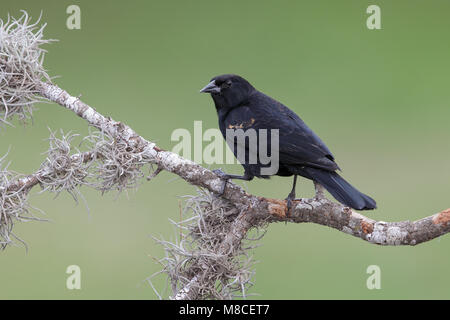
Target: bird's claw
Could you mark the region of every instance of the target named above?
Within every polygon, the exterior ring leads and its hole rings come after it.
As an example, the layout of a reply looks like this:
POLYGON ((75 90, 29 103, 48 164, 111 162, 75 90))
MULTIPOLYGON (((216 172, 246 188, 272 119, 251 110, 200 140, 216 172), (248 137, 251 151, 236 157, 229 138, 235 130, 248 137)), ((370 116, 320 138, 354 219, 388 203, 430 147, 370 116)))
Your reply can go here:
POLYGON ((229 178, 229 176, 223 171, 219 168, 220 169, 215 169, 211 171, 220 177, 220 178, 226 180, 224 179, 228 180, 229 178))
POLYGON ((286 213, 286 217, 289 218, 290 216, 290 212, 293 206, 293 201, 296 200, 295 197, 295 193, 293 193, 291 192, 287 197, 285 200, 286 200, 287 209, 286 213))
POLYGON ((287 203, 286 203, 287 205, 286 218, 289 218, 290 216, 290 211, 293 205, 293 203, 292 199, 288 197, 289 198, 286 198, 287 203))
POLYGON ((324 191, 324 187, 318 183, 314 181, 315 192, 315 196, 314 199, 318 201, 320 201, 324 199, 326 199, 325 196, 324 191))
POLYGON ((295 206, 294 202, 296 201, 300 202, 304 202, 304 200, 303 198, 299 198, 291 197, 288 196, 285 200, 286 200, 287 209, 286 214, 286 218, 290 218, 291 216, 291 211, 294 207, 295 206))
POLYGON ((225 190, 227 184, 229 179, 230 179, 230 176, 228 175, 220 169, 216 169, 211 171, 216 174, 218 177, 224 181, 223 185, 220 190, 218 194, 220 196, 222 196, 224 194, 225 190))

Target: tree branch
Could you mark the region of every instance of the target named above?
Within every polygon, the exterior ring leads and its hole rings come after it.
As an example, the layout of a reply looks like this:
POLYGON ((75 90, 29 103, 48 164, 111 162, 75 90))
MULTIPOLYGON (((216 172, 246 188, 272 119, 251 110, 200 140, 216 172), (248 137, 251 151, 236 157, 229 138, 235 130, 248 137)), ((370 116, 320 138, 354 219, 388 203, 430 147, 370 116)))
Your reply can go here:
MULTIPOLYGON (((0 172, 0 235, 7 240, 0 243, 1 247, 7 245, 14 219, 25 219, 20 215, 27 210, 25 196, 31 188, 41 183, 53 191, 59 192, 63 190, 71 192, 85 182, 92 159, 100 159, 105 162, 98 168, 101 174, 96 177, 105 180, 101 190, 108 190, 117 184, 119 189, 132 185, 139 175, 141 166, 148 163, 158 166, 156 170, 149 178, 156 176, 162 169, 177 175, 189 183, 217 195, 221 192, 223 181, 211 171, 174 153, 162 149, 139 135, 127 125, 104 116, 85 103, 52 83, 43 66, 44 51, 40 46, 51 41, 43 39, 42 27, 37 29, 37 22, 32 25, 26 11, 19 20, 0 21, 0 123, 7 123, 14 114, 24 121, 31 116, 32 105, 43 97, 73 112, 106 135, 106 140, 97 140, 91 137, 96 144, 92 151, 70 155, 70 136, 58 141, 47 161, 36 173, 23 177, 12 174, 5 169, 0 172)), ((223 269, 222 258, 232 258, 235 253, 242 253, 241 246, 251 228, 275 222, 314 223, 327 226, 374 244, 385 245, 417 245, 450 232, 450 209, 416 221, 390 222, 377 221, 366 217, 349 208, 321 197, 297 201, 288 215, 286 200, 270 199, 249 194, 237 184, 228 182, 224 193, 214 199, 223 201, 219 204, 228 208, 230 214, 224 219, 221 209, 212 220, 221 219, 227 223, 224 234, 220 234, 212 240, 220 240, 213 253, 218 262, 214 266, 203 263, 211 254, 199 254, 201 260, 182 282, 182 287, 174 290, 173 299, 195 299, 209 295, 201 292, 205 288, 201 282, 210 279, 209 288, 216 287, 217 277, 207 277, 213 273, 217 273, 215 267, 223 269)), ((237 279, 239 275, 229 284, 229 278, 224 280, 225 286, 244 286, 250 281, 237 279)), ((194 234, 198 237, 204 234, 195 230, 194 234)), ((209 213, 215 210, 212 204, 209 213)))
MULTIPOLYGON (((389 222, 377 221, 366 217, 340 204, 332 202, 326 199, 304 199, 297 201, 293 211, 286 217, 286 200, 269 199, 248 194, 239 186, 229 181, 222 197, 232 202, 236 207, 245 211, 234 228, 233 234, 228 237, 223 245, 226 252, 226 246, 232 246, 243 238, 248 230, 259 221, 268 219, 272 222, 280 222, 285 221, 299 223, 308 222, 315 223, 330 227, 362 239, 371 243, 385 245, 415 245, 438 237, 450 231, 450 209, 416 221, 389 222)), ((216 194, 220 192, 223 181, 211 171, 197 164, 178 155, 160 148, 153 143, 144 139, 123 123, 115 121, 102 115, 89 106, 60 88, 52 84, 42 83, 39 91, 42 96, 72 111, 98 129, 105 130, 113 136, 119 136, 132 145, 138 142, 144 146, 148 159, 162 169, 175 174, 191 184, 204 188, 216 194)))
MULTIPOLYGON (((224 239, 219 254, 223 254, 238 246, 252 227, 258 225, 261 221, 274 222, 314 223, 330 227, 359 238, 373 244, 386 245, 415 245, 428 241, 450 232, 450 209, 416 221, 388 222, 373 220, 353 211, 352 209, 325 199, 304 199, 295 202, 295 206, 290 214, 286 215, 287 208, 286 201, 255 196, 247 193, 239 185, 229 182, 222 197, 235 205, 241 212, 233 224, 231 232, 224 239)), ((94 126, 126 141, 131 145, 138 143, 143 146, 149 162, 156 164, 159 168, 175 174, 191 184, 203 188, 213 193, 218 194, 223 183, 213 172, 197 164, 178 155, 160 148, 153 143, 144 139, 123 123, 115 121, 100 114, 86 104, 54 85, 42 83, 40 94, 44 97, 74 112, 94 126)), ((197 278, 193 277, 188 287, 183 288, 173 297, 177 299, 195 298, 195 282, 197 278)))
MULTIPOLYGON (((239 246, 249 230, 262 222, 271 222, 314 223, 327 226, 374 244, 385 245, 415 245, 428 241, 450 232, 450 208, 441 212, 416 221, 388 222, 374 220, 364 216, 341 204, 335 203, 323 198, 319 199, 314 198, 295 201, 295 205, 290 214, 286 215, 287 208, 286 201, 261 197, 249 194, 241 187, 229 181, 226 187, 225 191, 221 197, 230 201, 240 212, 220 247, 218 254, 225 254, 234 248, 239 246)), ((162 149, 140 136, 125 124, 113 120, 102 115, 86 104, 55 85, 46 83, 41 83, 38 90, 41 96, 72 111, 91 125, 106 132, 113 137, 122 139, 131 146, 139 145, 147 161, 158 166, 158 170, 164 170, 177 175, 191 184, 205 189, 217 195, 220 191, 223 181, 211 171, 174 153, 162 149)), ((28 190, 39 184, 40 179, 49 174, 48 170, 41 169, 35 173, 11 182, 6 187, 0 188, 0 193, 28 190)), ((188 287, 183 288, 173 297, 177 299, 190 299, 196 297, 196 289, 195 282, 199 278, 195 276, 190 282, 188 287)), ((75 161, 81 157, 85 163, 94 156, 91 151, 81 154, 75 154, 70 157, 75 161)))

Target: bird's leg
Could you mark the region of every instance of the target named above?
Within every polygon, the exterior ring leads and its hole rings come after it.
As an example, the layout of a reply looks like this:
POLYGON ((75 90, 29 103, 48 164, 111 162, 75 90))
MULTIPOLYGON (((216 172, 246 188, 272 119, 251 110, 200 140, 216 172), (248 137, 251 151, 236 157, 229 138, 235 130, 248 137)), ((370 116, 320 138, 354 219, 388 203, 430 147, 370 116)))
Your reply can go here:
POLYGON ((293 201, 295 198, 296 191, 295 193, 297 179, 297 175, 294 175, 293 186, 291 191, 288 195, 286 199, 287 201, 287 211, 286 215, 288 218, 290 214, 290 210, 292 207, 293 201))
POLYGON ((212 172, 219 176, 223 181, 224 179, 224 183, 219 193, 219 196, 222 196, 224 194, 225 190, 228 180, 233 179, 238 179, 247 181, 251 181, 253 178, 254 177, 246 172, 245 171, 243 176, 238 175, 228 174, 224 172, 220 169, 216 169, 212 171, 212 172))
POLYGON ((324 191, 324 187, 317 182, 316 181, 312 181, 314 182, 315 192, 315 199, 320 200, 325 198, 324 191))

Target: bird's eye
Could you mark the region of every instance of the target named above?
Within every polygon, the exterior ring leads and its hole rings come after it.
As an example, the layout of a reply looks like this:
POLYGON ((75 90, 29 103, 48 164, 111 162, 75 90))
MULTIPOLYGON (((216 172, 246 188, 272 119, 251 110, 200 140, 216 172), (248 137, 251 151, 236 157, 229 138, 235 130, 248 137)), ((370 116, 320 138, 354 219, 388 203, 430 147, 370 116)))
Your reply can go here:
POLYGON ((220 81, 216 81, 216 85, 222 89, 226 89, 230 87, 231 87, 232 83, 232 81, 230 80, 222 80, 220 81))
POLYGON ((231 87, 232 83, 232 81, 230 80, 228 80, 222 84, 222 87, 227 88, 231 87))

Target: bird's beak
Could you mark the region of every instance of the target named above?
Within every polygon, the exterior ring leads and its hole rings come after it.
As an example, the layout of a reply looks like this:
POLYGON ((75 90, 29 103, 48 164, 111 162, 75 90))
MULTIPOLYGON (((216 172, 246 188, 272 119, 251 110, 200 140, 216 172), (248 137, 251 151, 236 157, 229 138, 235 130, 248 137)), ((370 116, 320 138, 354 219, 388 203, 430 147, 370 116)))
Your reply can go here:
POLYGON ((220 93, 220 87, 216 86, 215 81, 216 80, 214 80, 210 82, 210 83, 200 90, 200 93, 220 93))

